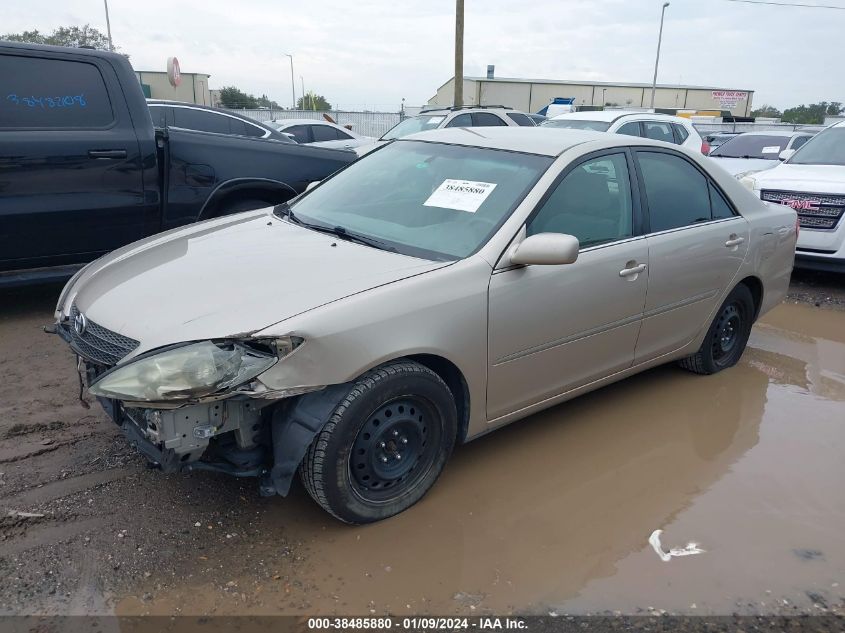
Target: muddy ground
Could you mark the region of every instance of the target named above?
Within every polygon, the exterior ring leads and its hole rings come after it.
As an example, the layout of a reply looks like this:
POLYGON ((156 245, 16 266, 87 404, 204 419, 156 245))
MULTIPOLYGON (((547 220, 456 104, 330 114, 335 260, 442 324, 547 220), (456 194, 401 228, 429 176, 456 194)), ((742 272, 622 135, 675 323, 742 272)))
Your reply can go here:
POLYGON ((737 368, 711 377, 698 377, 670 366, 659 368, 542 413, 458 449, 433 491, 408 513, 366 528, 340 525, 323 513, 297 484, 289 498, 259 498, 255 483, 208 473, 168 476, 149 469, 98 407, 80 404, 73 357, 61 340, 39 331, 51 318, 57 286, 0 294, 0 605, 0 614, 430 614, 536 613, 545 615, 614 612, 630 614, 831 614, 845 610, 845 350, 845 276, 806 274, 797 276, 788 300, 755 326, 748 350, 737 368), (664 550, 696 542, 703 553, 662 561, 647 540, 659 528, 664 550))

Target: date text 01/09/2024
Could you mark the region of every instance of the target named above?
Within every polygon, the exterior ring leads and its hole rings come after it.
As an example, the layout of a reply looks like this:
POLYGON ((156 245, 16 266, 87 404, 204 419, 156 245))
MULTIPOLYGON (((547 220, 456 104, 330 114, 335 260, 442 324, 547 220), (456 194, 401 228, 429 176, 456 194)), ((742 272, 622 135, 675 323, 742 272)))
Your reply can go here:
POLYGON ((474 618, 452 617, 407 617, 401 618, 381 617, 322 618, 321 617, 308 618, 308 628, 315 630, 388 630, 394 628, 402 630, 453 630, 462 629, 491 630, 523 630, 528 628, 524 619, 509 617, 478 617, 474 618))

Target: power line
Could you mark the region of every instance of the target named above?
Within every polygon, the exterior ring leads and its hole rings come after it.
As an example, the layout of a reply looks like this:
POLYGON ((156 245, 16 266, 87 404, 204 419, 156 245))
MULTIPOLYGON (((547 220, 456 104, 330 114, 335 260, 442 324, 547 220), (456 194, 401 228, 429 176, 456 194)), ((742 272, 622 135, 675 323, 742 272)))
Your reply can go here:
POLYGON ((765 0, 724 0, 730 2, 776 6, 794 7, 809 8, 824 9, 841 10, 845 11, 845 6, 825 5, 812 4, 789 2, 777 2, 765 0))

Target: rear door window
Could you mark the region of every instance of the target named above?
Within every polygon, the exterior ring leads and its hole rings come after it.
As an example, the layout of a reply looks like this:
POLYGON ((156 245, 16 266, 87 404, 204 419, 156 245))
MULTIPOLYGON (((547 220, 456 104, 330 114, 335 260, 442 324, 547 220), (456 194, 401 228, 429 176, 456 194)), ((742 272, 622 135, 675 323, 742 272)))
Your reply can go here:
POLYGON ((312 142, 310 132, 310 128, 313 126, 305 125, 296 125, 284 129, 282 133, 291 134, 298 143, 305 144, 312 142))
POLYGON ((619 128, 617 132, 619 134, 641 137, 641 132, 640 123, 635 121, 626 123, 619 128))
POLYGON ((534 123, 529 117, 524 114, 520 113, 507 113, 508 117, 519 126, 534 127, 534 123))
POLYGON ((709 183, 702 173, 681 157, 664 152, 637 151, 647 201, 651 233, 683 227, 710 220, 711 216, 709 183))
POLYGON ((671 124, 667 122, 657 121, 643 121, 644 136, 651 139, 675 144, 675 140, 671 124))
POLYGON ((732 217, 736 215, 732 207, 727 202, 723 195, 719 191, 712 183, 708 183, 710 190, 711 209, 712 209, 711 215, 712 219, 724 219, 732 217))
POLYGON ((327 125, 312 125, 312 131, 314 142, 331 141, 338 140, 339 137, 335 128, 327 125))
POLYGON ((100 70, 94 63, 12 55, 0 55, 0 128, 101 128, 109 126, 114 120, 114 114, 106 85, 100 70))
POLYGON ((244 121, 244 133, 246 136, 259 137, 263 137, 267 135, 267 131, 260 127, 244 121))
POLYGON ((165 128, 166 124, 167 108, 163 106, 150 106, 149 108, 154 127, 161 128, 165 128))
POLYGON ((190 108, 176 107, 173 110, 173 126, 193 130, 226 134, 230 134, 229 117, 208 111, 190 108))
POLYGON ((507 123, 499 117, 493 114, 484 112, 476 112, 472 114, 473 121, 473 125, 477 127, 494 126, 507 126, 507 123))
POLYGON ((468 113, 463 113, 456 116, 448 123, 446 127, 473 127, 472 115, 468 113))

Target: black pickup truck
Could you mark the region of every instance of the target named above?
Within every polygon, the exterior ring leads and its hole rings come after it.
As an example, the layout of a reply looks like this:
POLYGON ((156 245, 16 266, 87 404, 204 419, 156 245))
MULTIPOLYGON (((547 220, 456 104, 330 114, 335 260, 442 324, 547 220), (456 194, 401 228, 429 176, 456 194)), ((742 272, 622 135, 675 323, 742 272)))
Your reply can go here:
POLYGON ((319 181, 357 158, 353 152, 286 143, 279 140, 176 129, 155 129, 140 84, 127 58, 103 51, 0 42, 0 251, 0 287, 66 278, 85 263, 111 250, 155 233, 207 218, 284 202, 304 190, 310 182, 319 181))

